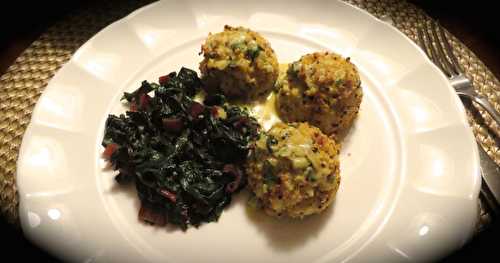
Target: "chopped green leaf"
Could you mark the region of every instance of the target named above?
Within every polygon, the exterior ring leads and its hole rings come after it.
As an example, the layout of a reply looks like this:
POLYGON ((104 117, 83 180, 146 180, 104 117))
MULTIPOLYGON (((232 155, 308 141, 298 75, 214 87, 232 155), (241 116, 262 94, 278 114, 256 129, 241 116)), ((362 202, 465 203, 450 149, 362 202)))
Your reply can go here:
POLYGON ((260 52, 265 50, 258 45, 254 45, 256 46, 250 46, 247 51, 248 56, 253 60, 257 58, 259 56, 260 52))
POLYGON ((318 179, 314 170, 312 167, 307 167, 305 171, 306 179, 308 181, 312 182, 316 182, 318 179))
POLYGON ((280 181, 279 177, 276 176, 276 170, 275 172, 276 167, 271 164, 272 163, 267 160, 265 160, 263 164, 262 173, 264 183, 269 185, 273 185, 279 183, 280 181))
POLYGON ((277 144, 278 144, 278 140, 273 136, 272 135, 268 135, 267 139, 266 140, 266 146, 269 152, 269 153, 273 153, 273 146, 277 144))

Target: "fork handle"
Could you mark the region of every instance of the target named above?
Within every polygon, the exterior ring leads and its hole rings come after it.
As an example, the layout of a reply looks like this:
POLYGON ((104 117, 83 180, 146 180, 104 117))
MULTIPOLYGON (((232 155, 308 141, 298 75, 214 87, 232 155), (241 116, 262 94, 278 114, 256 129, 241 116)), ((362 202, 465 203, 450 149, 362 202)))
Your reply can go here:
POLYGON ((491 103, 484 97, 476 93, 475 94, 471 94, 466 92, 459 92, 459 94, 468 98, 479 104, 482 108, 486 110, 498 125, 500 125, 500 116, 491 103))

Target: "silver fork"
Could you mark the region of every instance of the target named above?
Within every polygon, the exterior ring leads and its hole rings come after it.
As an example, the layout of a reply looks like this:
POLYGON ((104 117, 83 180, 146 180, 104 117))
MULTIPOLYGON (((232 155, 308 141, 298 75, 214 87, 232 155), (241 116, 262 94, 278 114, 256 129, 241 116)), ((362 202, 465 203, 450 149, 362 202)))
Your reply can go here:
POLYGON ((418 33, 419 43, 422 48, 430 59, 436 64, 449 79, 450 82, 460 96, 470 99, 478 104, 486 110, 498 125, 500 125, 500 116, 491 103, 483 96, 479 94, 474 90, 472 81, 466 77, 461 68, 449 42, 441 26, 436 22, 430 22, 425 24, 425 28, 418 27, 418 33))
MULTIPOLYGON (((500 125, 500 117, 498 113, 486 98, 479 94, 474 90, 472 81, 466 77, 461 68, 449 42, 441 26, 436 22, 426 22, 424 27, 418 27, 417 31, 420 46, 431 60, 435 63, 448 78, 450 83, 459 95, 475 101, 489 113, 498 125, 500 125)), ((481 197, 493 214, 494 217, 500 217, 500 175, 499 168, 482 148, 478 142, 478 148, 480 155, 482 182, 481 197)))

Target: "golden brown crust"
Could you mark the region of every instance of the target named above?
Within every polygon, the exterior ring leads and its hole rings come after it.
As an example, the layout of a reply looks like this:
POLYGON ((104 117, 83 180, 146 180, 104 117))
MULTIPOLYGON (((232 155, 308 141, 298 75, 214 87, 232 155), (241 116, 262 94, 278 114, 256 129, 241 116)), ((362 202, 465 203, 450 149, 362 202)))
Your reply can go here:
POLYGON ((358 113, 362 98, 362 91, 360 78, 356 68, 349 60, 330 52, 318 52, 302 56, 300 60, 290 64, 286 72, 282 72, 277 83, 278 89, 277 108, 281 118, 287 122, 306 121, 318 127, 326 134, 341 137, 348 131, 358 113))
POLYGON ((265 212, 270 215, 277 216, 285 216, 295 218, 300 218, 323 211, 333 202, 340 183, 339 146, 330 138, 324 134, 317 128, 306 123, 293 123, 289 125, 277 123, 268 132, 259 139, 247 165, 247 170, 249 185, 265 212), (275 143, 269 146, 269 140, 276 139, 275 143), (269 176, 269 169, 273 170, 269 176))
POLYGON ((205 56, 200 65, 201 76, 209 92, 215 91, 221 92, 228 97, 234 99, 239 99, 245 101, 257 99, 265 97, 274 87, 275 82, 278 76, 278 64, 276 56, 268 41, 259 34, 246 28, 240 27, 233 27, 226 25, 223 32, 214 34, 210 34, 201 48, 201 53, 205 56))

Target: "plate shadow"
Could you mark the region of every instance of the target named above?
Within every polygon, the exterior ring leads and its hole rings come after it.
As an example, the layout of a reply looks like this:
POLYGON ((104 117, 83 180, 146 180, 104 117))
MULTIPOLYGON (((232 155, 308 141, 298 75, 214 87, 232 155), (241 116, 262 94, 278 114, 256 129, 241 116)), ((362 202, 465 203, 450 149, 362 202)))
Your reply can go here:
POLYGON ((297 248, 316 238, 321 230, 332 216, 333 216, 335 208, 335 201, 331 206, 321 213, 319 214, 309 216, 302 219, 298 219, 282 218, 280 219, 269 216, 259 209, 254 209, 247 206, 246 209, 246 214, 255 227, 259 229, 261 233, 267 237, 270 246, 278 252, 286 253, 286 252, 297 248))

